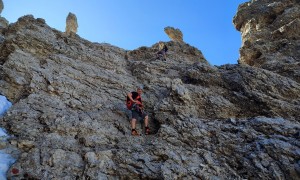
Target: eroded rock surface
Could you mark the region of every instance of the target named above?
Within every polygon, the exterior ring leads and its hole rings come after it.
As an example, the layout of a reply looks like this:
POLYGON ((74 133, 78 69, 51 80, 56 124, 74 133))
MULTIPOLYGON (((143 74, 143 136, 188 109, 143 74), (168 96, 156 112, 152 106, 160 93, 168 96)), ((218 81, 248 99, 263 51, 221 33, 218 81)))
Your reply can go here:
POLYGON ((78 25, 77 20, 77 18, 75 14, 71 13, 69 13, 66 19, 66 29, 65 31, 68 36, 70 36, 72 34, 76 34, 77 32, 78 25))
POLYGON ((300 82, 300 55, 299 51, 300 47, 300 4, 299 0, 261 0, 259 1, 255 1, 247 2, 241 5, 240 6, 237 14, 234 19, 235 27, 242 33, 242 46, 240 50, 240 56, 239 63, 249 65, 266 69, 294 79, 298 82, 300 82))
MULTIPOLYGON (((8 178, 21 179, 25 178, 38 179, 300 179, 300 123, 300 84, 296 80, 265 69, 244 65, 226 65, 218 67, 210 65, 198 49, 182 42, 166 42, 169 49, 167 61, 153 60, 158 48, 158 43, 150 47, 143 47, 129 51, 107 44, 92 43, 77 36, 68 36, 48 26, 43 19, 36 19, 31 16, 24 16, 6 29, 4 40, 0 48, 0 92, 13 102, 13 106, 1 120, 0 125, 8 130, 14 137, 7 142, 12 146, 18 147, 20 152, 17 160, 8 173, 8 178), (143 99, 150 118, 150 128, 153 134, 146 136, 134 137, 130 135, 130 114, 125 105, 125 95, 141 83, 144 87, 143 99), (17 174, 12 173, 14 169, 18 170, 17 174)), ((142 131, 140 123, 137 130, 142 131)))
MULTIPOLYGON (((1 17, 1 14, 0 16, 0 32, 2 35, 2 28, 6 28, 8 25, 9 24, 7 20, 3 17, 1 17)), ((4 9, 4 5, 2 0, 0 0, 0 14, 2 13, 3 9, 4 9)), ((2 37, 0 37, 0 38, 0 43, 2 40, 1 41, 2 37)))
POLYGON ((169 36, 170 39, 176 42, 183 42, 183 33, 179 30, 181 29, 170 27, 165 27, 164 29, 165 33, 169 36))
POLYGON ((0 13, 1 15, 3 8, 4 10, 4 5, 2 0, 0 0, 0 13))

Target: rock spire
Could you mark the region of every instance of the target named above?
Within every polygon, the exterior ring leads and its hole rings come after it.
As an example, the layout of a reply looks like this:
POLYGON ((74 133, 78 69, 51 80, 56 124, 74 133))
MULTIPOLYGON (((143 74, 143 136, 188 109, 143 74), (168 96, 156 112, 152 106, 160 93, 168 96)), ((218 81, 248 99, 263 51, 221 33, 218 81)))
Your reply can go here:
POLYGON ((71 35, 72 33, 76 34, 77 32, 78 25, 77 20, 77 19, 76 15, 70 12, 67 17, 66 20, 66 33, 67 35, 71 35))

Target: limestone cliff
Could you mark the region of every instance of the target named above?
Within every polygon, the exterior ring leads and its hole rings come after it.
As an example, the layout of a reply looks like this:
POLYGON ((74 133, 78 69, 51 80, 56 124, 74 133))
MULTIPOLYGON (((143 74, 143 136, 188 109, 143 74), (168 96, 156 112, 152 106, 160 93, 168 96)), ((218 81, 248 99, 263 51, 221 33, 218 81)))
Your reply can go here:
POLYGON ((240 6, 237 14, 234 19, 235 26, 242 34, 242 39, 243 43, 240 52, 240 57, 239 61, 240 63, 262 68, 278 73, 284 76, 292 78, 298 82, 300 82, 300 24, 300 0, 261 0, 259 1, 255 1, 247 2, 241 5, 240 6))
MULTIPOLYGON (((71 37, 48 26, 43 19, 36 19, 31 16, 24 16, 4 30, 4 39, 0 46, 0 92, 12 101, 13 105, 6 115, 0 120, 0 126, 5 127, 14 137, 9 140, 8 145, 19 147, 18 159, 6 176, 13 179, 168 179, 300 179, 300 123, 300 85, 294 77, 284 76, 273 71, 243 64, 238 65, 210 66, 199 50, 183 42, 166 42, 169 49, 167 61, 153 60, 159 44, 130 51, 107 44, 92 43, 75 35, 71 37), (135 89, 136 85, 144 85, 143 99, 150 116, 150 127, 153 135, 136 137, 130 136, 129 113, 125 105, 125 94, 135 89)), ((300 52, 293 52, 298 57, 300 52)))
POLYGON ((1 15, 3 8, 4 10, 4 5, 2 0, 0 0, 0 13, 1 15))

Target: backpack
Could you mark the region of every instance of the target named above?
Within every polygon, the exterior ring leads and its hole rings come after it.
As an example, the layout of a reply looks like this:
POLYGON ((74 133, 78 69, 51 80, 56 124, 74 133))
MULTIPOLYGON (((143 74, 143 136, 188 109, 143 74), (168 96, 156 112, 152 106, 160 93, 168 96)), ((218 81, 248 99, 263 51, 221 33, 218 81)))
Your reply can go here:
MULTIPOLYGON (((132 110, 132 108, 135 103, 134 102, 130 100, 128 96, 126 96, 126 106, 128 110, 132 110)), ((138 98, 142 99, 140 98, 142 97, 138 96, 134 99, 140 99, 138 98)), ((138 104, 141 105, 143 104, 138 104)))

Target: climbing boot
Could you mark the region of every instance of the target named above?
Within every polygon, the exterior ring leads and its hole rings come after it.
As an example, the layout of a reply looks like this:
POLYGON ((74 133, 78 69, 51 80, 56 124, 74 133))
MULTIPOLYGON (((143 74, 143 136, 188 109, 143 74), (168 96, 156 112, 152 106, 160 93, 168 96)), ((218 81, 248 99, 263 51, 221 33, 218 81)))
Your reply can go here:
POLYGON ((133 128, 131 134, 134 136, 139 136, 139 133, 134 129, 133 128))
POLYGON ((149 127, 145 127, 145 135, 149 135, 150 134, 150 130, 149 127))

